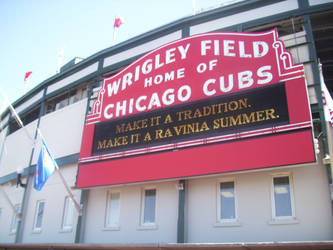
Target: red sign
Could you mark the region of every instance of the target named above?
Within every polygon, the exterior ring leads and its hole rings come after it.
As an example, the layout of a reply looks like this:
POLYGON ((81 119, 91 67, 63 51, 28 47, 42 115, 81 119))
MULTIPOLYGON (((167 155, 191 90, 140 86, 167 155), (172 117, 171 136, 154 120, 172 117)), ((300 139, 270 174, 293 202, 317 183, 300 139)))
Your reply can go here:
POLYGON ((290 53, 285 51, 283 43, 277 39, 276 29, 263 33, 207 33, 186 38, 170 43, 152 51, 134 62, 123 70, 109 78, 105 78, 91 112, 87 116, 82 140, 77 181, 77 187, 85 187, 184 177, 302 163, 316 161, 313 149, 312 125, 303 65, 293 65, 290 53))

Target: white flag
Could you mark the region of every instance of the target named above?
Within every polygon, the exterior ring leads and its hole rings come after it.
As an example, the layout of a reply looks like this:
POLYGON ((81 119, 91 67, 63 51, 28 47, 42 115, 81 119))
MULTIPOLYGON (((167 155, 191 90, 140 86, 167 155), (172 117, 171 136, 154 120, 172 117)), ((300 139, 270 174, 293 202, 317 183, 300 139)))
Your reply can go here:
POLYGON ((332 127, 333 127, 333 100, 326 86, 323 75, 322 71, 322 67, 320 63, 319 68, 320 74, 320 78, 322 93, 322 97, 324 112, 325 120, 330 122, 332 127))

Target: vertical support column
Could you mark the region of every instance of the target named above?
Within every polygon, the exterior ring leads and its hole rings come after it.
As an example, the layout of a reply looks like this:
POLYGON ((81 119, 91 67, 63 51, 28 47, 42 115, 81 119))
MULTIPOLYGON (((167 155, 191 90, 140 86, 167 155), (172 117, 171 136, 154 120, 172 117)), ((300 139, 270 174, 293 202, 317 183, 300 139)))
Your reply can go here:
POLYGON ((186 184, 185 180, 180 180, 178 184, 179 199, 178 206, 178 214, 177 233, 177 243, 185 243, 185 198, 186 184))
POLYGON ((243 32, 243 26, 244 25, 241 24, 237 25, 237 32, 243 32))
POLYGON ((186 26, 182 28, 182 38, 184 38, 190 36, 190 30, 189 26, 186 26))
MULTIPOLYGON (((311 64, 312 69, 313 73, 316 95, 318 102, 318 106, 320 117, 321 126, 323 134, 324 155, 330 155, 328 140, 329 140, 327 130, 323 107, 322 93, 320 75, 317 55, 314 40, 312 29, 311 22, 309 15, 304 15, 303 17, 305 22, 304 26, 306 33, 307 39, 310 43, 309 44, 309 50, 310 58, 313 62, 311 64)), ((330 191, 331 197, 333 197, 332 188, 331 190, 332 184, 332 167, 329 162, 324 164, 327 168, 329 184, 330 186, 330 191)))
MULTIPOLYGON (((323 135, 324 149, 325 153, 329 154, 327 136, 326 123, 324 115, 322 96, 322 91, 320 81, 320 74, 318 66, 318 60, 312 30, 310 17, 308 15, 304 15, 303 17, 305 22, 304 27, 306 32, 307 40, 309 42, 309 50, 310 58, 313 62, 311 63, 312 71, 313 71, 314 83, 316 95, 318 102, 320 118, 323 135)), ((330 183, 332 182, 330 179, 330 183)))
MULTIPOLYGON (((85 203, 86 205, 86 195, 87 191, 86 190, 82 190, 81 193, 80 204, 81 208, 81 212, 78 216, 78 219, 76 227, 74 243, 82 243, 83 237, 84 222, 83 217, 85 213, 86 209, 84 205, 85 203)), ((92 93, 92 88, 91 86, 87 86, 88 90, 88 97, 85 115, 86 116, 89 111, 89 106, 92 93)), ((76 178, 77 180, 77 175, 76 178)))
MULTIPOLYGON (((83 241, 84 229, 85 225, 84 221, 86 212, 86 208, 87 200, 88 190, 81 190, 81 196, 80 200, 81 212, 78 217, 76 228, 74 243, 82 243, 83 241)), ((89 108, 91 97, 93 93, 93 86, 89 85, 91 86, 87 86, 88 88, 88 97, 86 109, 84 122, 86 121, 86 117, 89 111, 89 108)), ((102 81, 102 75, 103 65, 104 59, 100 59, 99 62, 98 66, 97 81, 100 82, 102 81)))
MULTIPOLYGON (((28 166, 28 172, 26 180, 26 187, 25 187, 21 205, 21 217, 18 221, 17 230, 16 232, 15 243, 22 243, 24 226, 26 214, 27 214, 27 210, 26 208, 28 204, 29 198, 31 191, 32 186, 31 183, 31 177, 34 173, 33 169, 31 166, 35 149, 35 145, 33 145, 32 149, 28 166)), ((44 91, 43 95, 43 99, 41 103, 41 106, 38 120, 34 137, 35 141, 38 135, 38 129, 40 125, 41 117, 43 116, 45 108, 45 97, 47 88, 45 88, 44 91)))
POLYGON ((81 214, 79 214, 77 223, 76 227, 75 238, 74 243, 82 243, 83 237, 83 230, 82 230, 84 227, 83 214, 85 213, 86 209, 87 208, 83 205, 87 203, 86 200, 86 196, 87 192, 86 190, 82 190, 81 193, 80 204, 82 211, 81 209, 81 214))

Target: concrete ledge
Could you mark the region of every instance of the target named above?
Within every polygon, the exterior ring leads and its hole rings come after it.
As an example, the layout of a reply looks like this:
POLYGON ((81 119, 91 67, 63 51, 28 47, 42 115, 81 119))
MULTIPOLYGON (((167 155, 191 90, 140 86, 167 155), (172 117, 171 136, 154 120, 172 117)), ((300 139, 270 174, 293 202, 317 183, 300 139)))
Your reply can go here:
POLYGON ((207 250, 211 249, 232 250, 239 250, 276 249, 281 249, 292 250, 297 249, 304 250, 311 249, 324 250, 333 249, 333 241, 316 241, 314 242, 310 241, 308 242, 281 242, 239 243, 201 243, 175 244, 171 243, 167 244, 0 244, 0 250, 15 249, 17 250, 22 249, 60 249, 67 250, 74 249, 97 250, 101 249, 120 250, 174 250, 181 249, 196 250, 200 249, 207 250))

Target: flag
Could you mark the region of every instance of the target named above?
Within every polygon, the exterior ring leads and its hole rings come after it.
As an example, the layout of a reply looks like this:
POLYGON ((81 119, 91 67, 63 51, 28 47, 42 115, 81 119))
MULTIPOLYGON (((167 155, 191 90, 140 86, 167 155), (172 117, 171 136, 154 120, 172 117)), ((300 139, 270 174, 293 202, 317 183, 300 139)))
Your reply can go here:
POLYGON ((60 72, 61 67, 64 54, 64 48, 61 48, 61 49, 58 55, 57 69, 57 73, 61 73, 60 72))
POLYGON ((24 79, 25 84, 28 84, 28 80, 29 76, 33 73, 30 71, 28 72, 26 72, 24 79))
POLYGON ((192 0, 192 15, 195 15, 196 13, 196 0, 192 0))
POLYGON ((331 123, 332 128, 333 126, 333 100, 330 94, 324 81, 321 65, 319 66, 320 74, 320 78, 322 93, 322 97, 324 112, 325 120, 331 123))
POLYGON ((118 16, 115 18, 114 27, 115 28, 119 28, 123 23, 124 25, 124 21, 122 17, 118 16))
POLYGON ((36 167, 36 171, 34 181, 34 188, 40 191, 43 187, 50 175, 58 168, 57 164, 51 155, 43 139, 42 140, 42 144, 41 149, 36 167))

